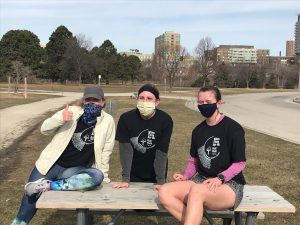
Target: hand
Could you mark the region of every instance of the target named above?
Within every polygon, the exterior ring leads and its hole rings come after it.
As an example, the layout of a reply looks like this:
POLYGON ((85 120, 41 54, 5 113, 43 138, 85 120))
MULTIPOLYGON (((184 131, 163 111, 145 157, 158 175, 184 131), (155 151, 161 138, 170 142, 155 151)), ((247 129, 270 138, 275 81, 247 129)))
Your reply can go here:
POLYGON ((183 181, 187 180, 187 178, 181 174, 180 173, 176 173, 173 175, 173 179, 176 181, 183 181))
POLYGON ((128 188, 129 187, 129 183, 125 182, 121 182, 123 183, 118 183, 113 185, 112 187, 113 189, 128 188))
POLYGON ((71 121, 73 117, 73 112, 71 111, 69 111, 69 106, 67 103, 66 105, 62 113, 63 113, 63 121, 71 121))
POLYGON ((208 186, 206 187, 208 187, 210 191, 215 191, 216 189, 217 188, 222 185, 222 181, 220 180, 216 177, 215 178, 211 178, 207 179, 202 183, 208 186))
POLYGON ((152 186, 154 187, 152 188, 156 191, 160 191, 159 190, 162 185, 156 184, 152 186))

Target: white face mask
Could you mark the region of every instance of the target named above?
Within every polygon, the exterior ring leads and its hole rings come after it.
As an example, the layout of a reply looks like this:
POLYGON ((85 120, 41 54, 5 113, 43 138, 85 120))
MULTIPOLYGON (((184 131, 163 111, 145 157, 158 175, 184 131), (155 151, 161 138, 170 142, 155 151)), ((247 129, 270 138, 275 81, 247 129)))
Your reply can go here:
POLYGON ((155 110, 156 106, 155 107, 155 102, 148 102, 138 101, 137 103, 137 107, 141 115, 145 116, 146 117, 147 117, 153 114, 155 110))

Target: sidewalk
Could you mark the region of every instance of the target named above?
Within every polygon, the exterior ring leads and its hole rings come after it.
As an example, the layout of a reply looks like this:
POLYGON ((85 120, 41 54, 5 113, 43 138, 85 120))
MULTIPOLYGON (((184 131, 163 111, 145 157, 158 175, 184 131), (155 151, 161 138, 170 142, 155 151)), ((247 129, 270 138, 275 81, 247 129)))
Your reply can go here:
MULTIPOLYGON (((23 135, 27 131, 34 126, 40 122, 39 118, 44 114, 50 111, 56 111, 63 107, 67 104, 73 102, 82 97, 82 93, 70 92, 64 92, 62 97, 46 99, 41 101, 11 107, 0 110, 0 151, 10 146, 15 140, 23 135)), ((104 96, 129 96, 133 93, 108 93, 104 96)), ((59 95, 62 93, 51 93, 54 94, 59 95)), ((45 94, 51 94, 50 92, 45 94)))

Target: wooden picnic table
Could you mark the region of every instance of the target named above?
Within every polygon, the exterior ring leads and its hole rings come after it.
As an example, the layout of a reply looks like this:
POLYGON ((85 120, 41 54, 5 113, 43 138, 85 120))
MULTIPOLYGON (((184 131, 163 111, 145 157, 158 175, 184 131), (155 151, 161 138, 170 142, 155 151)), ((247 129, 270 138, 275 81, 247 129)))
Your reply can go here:
MULTIPOLYGON (((76 191, 50 191, 43 193, 37 202, 36 207, 40 209, 47 208, 65 210, 77 210, 77 225, 88 225, 88 214, 91 212, 99 211, 105 214, 105 212, 110 212, 117 213, 116 217, 110 225, 114 224, 115 220, 126 211, 130 211, 138 209, 153 210, 153 215, 158 215, 162 213, 168 214, 167 213, 160 203, 156 192, 153 188, 153 184, 149 183, 131 183, 128 189, 112 189, 113 183, 105 184, 94 190, 84 192, 76 191)), ((241 225, 243 221, 242 214, 246 214, 245 225, 253 225, 258 214, 259 213, 267 212, 282 213, 295 213, 295 207, 282 197, 267 186, 245 185, 244 192, 244 196, 239 206, 233 211, 228 210, 220 211, 207 211, 205 217, 209 215, 213 217, 218 217, 227 218, 234 217, 236 225, 241 225)), ((213 220, 208 222, 214 224, 213 220)))

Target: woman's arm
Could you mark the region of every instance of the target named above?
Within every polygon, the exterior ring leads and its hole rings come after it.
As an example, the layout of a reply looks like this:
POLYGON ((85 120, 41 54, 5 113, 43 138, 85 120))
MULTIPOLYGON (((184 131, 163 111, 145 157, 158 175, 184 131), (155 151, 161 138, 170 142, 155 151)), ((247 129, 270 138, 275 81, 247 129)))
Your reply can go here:
POLYGON ((225 183, 226 182, 230 180, 242 171, 243 171, 246 165, 246 162, 244 161, 240 161, 242 162, 238 162, 232 163, 230 167, 224 171, 220 173, 224 176, 225 179, 225 183))
POLYGON ((193 157, 190 157, 188 161, 188 163, 184 172, 183 171, 183 176, 187 178, 188 179, 190 179, 196 174, 197 170, 197 159, 193 157))

